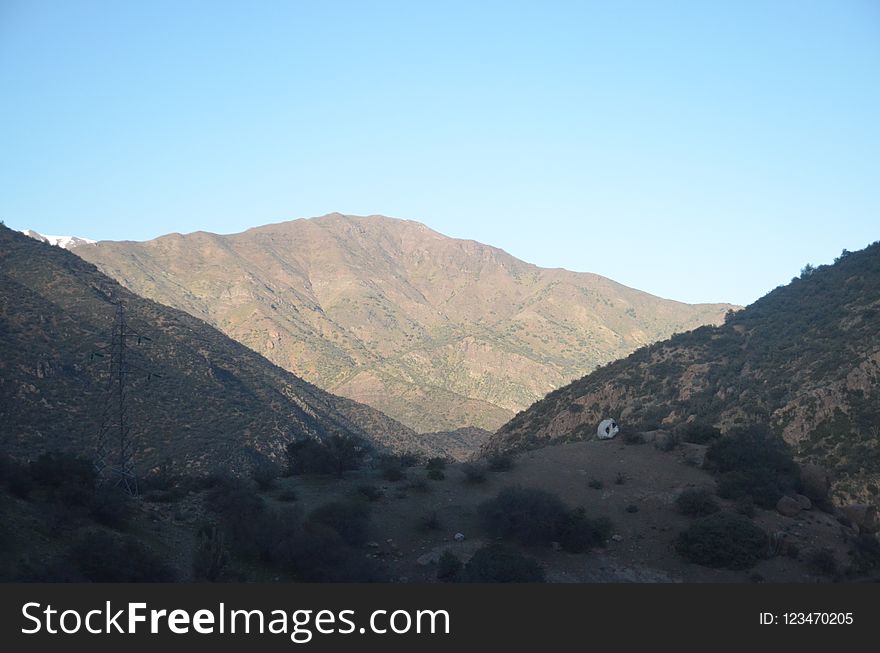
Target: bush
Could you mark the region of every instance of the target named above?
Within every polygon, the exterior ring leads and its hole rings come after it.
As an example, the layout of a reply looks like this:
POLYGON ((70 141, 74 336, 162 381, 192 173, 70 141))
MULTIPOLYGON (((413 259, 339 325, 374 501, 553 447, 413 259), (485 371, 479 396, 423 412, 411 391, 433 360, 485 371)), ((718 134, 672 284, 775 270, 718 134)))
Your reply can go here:
POLYGON ((686 489, 677 497, 675 503, 679 512, 684 515, 694 517, 703 517, 720 511, 720 506, 712 494, 703 489, 686 489))
POLYGON ((598 490, 603 488, 604 487, 603 482, 597 479, 591 479, 588 484, 588 487, 598 490))
POLYGON ((636 431, 626 430, 621 434, 623 442, 627 445, 641 445, 645 444, 645 439, 642 433, 636 431))
POLYGON ((568 510, 561 500, 556 496, 540 490, 513 487, 502 490, 495 498, 485 502, 478 507, 478 514, 490 537, 515 541, 525 545, 548 544, 556 539, 558 527, 567 516, 568 510))
POLYGON ((831 576, 837 574, 837 561, 831 549, 825 548, 815 550, 811 553, 807 560, 809 567, 821 574, 831 576))
POLYGON ((852 558, 852 572, 859 575, 864 575, 880 570, 880 541, 876 536, 862 533, 855 540, 853 548, 851 552, 852 558))
POLYGON ((427 462, 425 466, 426 470, 431 471, 441 471, 445 469, 447 465, 446 459, 442 457, 431 457, 427 462))
POLYGON ((503 489, 497 497, 481 504, 478 509, 478 515, 489 536, 517 542, 526 545, 549 544, 554 541, 559 542, 563 549, 570 552, 582 552, 603 544, 610 534, 611 524, 607 518, 590 519, 581 507, 570 511, 557 496, 535 489, 513 488, 503 489))
POLYGON ((430 469, 427 474, 427 478, 431 480, 440 481, 445 479, 445 474, 442 470, 438 469, 430 469))
POLYGON ((639 507, 634 504, 630 504, 626 506, 625 511, 632 514, 636 513, 639 511, 639 507))
POLYGON ((461 468, 464 474, 466 482, 473 484, 478 484, 486 481, 486 468, 484 465, 477 463, 464 463, 461 468))
POLYGON ((465 566, 464 577, 468 582, 485 583, 511 583, 544 582, 544 573, 537 561, 533 559, 522 555, 502 545, 495 544, 479 549, 465 566))
POLYGON ((461 579, 463 568, 463 564, 459 558, 449 551, 444 551, 438 561, 438 565, 436 577, 440 582, 455 582, 461 579))
POLYGON ((243 553, 254 554, 258 553, 260 548, 260 534, 256 523, 263 515, 266 509, 266 504, 258 494, 239 480, 231 477, 215 477, 213 486, 206 494, 205 501, 207 508, 217 514, 231 544, 243 553))
POLYGON ((279 493, 278 500, 282 502, 293 502, 298 500, 298 496, 295 490, 290 489, 286 489, 279 493))
POLYGON ((582 553, 598 546, 602 546, 611 535, 612 525, 608 518, 602 517, 595 519, 587 518, 584 508, 578 508, 567 513, 556 526, 556 537, 563 550, 573 553, 582 553))
POLYGON ((785 443, 762 427, 752 426, 723 437, 710 445, 706 455, 706 467, 718 476, 718 495, 728 499, 738 499, 749 495, 758 506, 772 509, 783 495, 797 492, 800 487, 799 469, 785 443))
POLYGON ((622 485, 626 483, 626 475, 619 471, 615 478, 615 484, 620 485, 622 485))
POLYGON ((289 443, 286 450, 289 475, 308 474, 334 474, 340 477, 347 471, 357 469, 368 451, 368 445, 364 439, 349 435, 340 435, 336 434, 322 440, 311 438, 300 438, 289 443))
POLYGON ((498 453, 489 457, 487 461, 488 469, 493 472, 502 472, 511 470, 515 464, 512 455, 505 453, 498 453))
POLYGON ((358 486, 357 490, 358 494, 370 501, 377 501, 383 497, 384 495, 383 491, 374 485, 368 484, 358 486))
POLYGON ((48 452, 43 454, 35 461, 30 464, 30 472, 34 481, 43 486, 56 488, 66 484, 72 484, 90 488, 94 487, 96 478, 93 465, 89 460, 72 454, 56 452, 48 452))
POLYGON ((170 566, 150 549, 130 536, 112 535, 103 531, 93 531, 88 533, 71 547, 66 556, 67 564, 86 580, 94 582, 169 582, 175 580, 176 574, 170 566))
POLYGON ((91 501, 91 513, 95 520, 106 526, 121 530, 126 526, 135 513, 135 505, 133 499, 122 488, 104 485, 96 490, 91 501))
POLYGON ((410 482, 408 487, 416 492, 423 493, 429 493, 432 489, 430 485, 426 479, 422 478, 418 478, 410 482))
POLYGON ((276 479, 280 476, 281 472, 280 468, 273 462, 266 458, 262 458, 254 464, 251 470, 251 477, 256 483, 259 489, 265 491, 270 489, 274 486, 276 479))
POLYGON ((205 525, 198 531, 193 558, 193 575, 195 580, 213 582, 219 580, 229 561, 229 554, 226 548, 223 533, 213 525, 205 525))
POLYGON ((326 526, 335 531, 342 539, 346 543, 353 546, 360 546, 366 542, 369 523, 369 510, 366 504, 359 502, 331 502, 312 511, 308 518, 309 522, 326 526))
POLYGON ((751 496, 744 496, 736 500, 735 507, 736 512, 752 519, 756 514, 756 510, 754 501, 751 496))
POLYGON ((680 429, 679 434, 682 441, 695 444, 708 444, 722 437, 721 431, 710 424, 695 421, 686 424, 680 429))
POLYGON ((768 536, 748 519, 740 515, 725 513, 717 513, 693 521, 686 531, 680 534, 675 545, 677 552, 688 561, 705 566, 738 570, 751 568, 767 551, 768 536))

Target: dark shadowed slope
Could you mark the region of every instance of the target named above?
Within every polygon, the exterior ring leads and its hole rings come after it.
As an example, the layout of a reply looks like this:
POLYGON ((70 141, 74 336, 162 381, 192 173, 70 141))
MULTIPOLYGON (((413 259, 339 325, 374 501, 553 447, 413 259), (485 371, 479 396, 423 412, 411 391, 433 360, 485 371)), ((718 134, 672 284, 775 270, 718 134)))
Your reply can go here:
POLYGON ((421 450, 416 434, 372 408, 327 393, 280 368, 196 318, 133 294, 71 252, 35 240, 0 226, 0 442, 8 453, 27 458, 52 448, 90 451, 105 401, 107 366, 105 359, 92 359, 91 354, 108 341, 114 321, 116 302, 123 302, 131 328, 152 341, 131 347, 131 362, 162 377, 151 379, 134 369, 130 376, 130 416, 138 439, 140 464, 143 470, 171 458, 176 466, 199 472, 219 466, 239 467, 257 451, 274 457, 295 435, 323 436, 334 433, 361 435, 385 449, 421 450))

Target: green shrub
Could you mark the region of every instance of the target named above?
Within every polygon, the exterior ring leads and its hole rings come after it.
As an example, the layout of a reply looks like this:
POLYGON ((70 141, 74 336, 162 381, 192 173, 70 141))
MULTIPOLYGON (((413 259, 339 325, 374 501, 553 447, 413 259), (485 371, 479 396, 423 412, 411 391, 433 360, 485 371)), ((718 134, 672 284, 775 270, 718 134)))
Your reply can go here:
POLYGON ((502 472, 511 470, 514 465, 514 460, 512 455, 507 453, 498 453, 489 457, 487 460, 488 469, 493 472, 502 472))
POLYGON ((464 474, 466 482, 473 484, 477 484, 485 482, 487 477, 486 472, 486 468, 484 465, 477 463, 464 463, 461 468, 464 474))
POLYGON ((358 485, 357 492, 369 501, 377 501, 383 497, 384 493, 381 489, 374 485, 368 484, 358 485))
POLYGON ((298 497, 296 491, 292 489, 287 489, 280 492, 277 497, 279 501, 284 502, 292 502, 297 501, 298 497))
POLYGON ((601 480, 595 479, 591 479, 588 484, 588 487, 598 490, 603 488, 604 486, 601 480))
POLYGON ((616 485, 623 485, 625 484, 627 479, 626 478, 625 474, 621 472, 618 472, 616 476, 614 481, 616 485))
POLYGON ((756 514, 756 509, 754 501, 751 496, 743 496, 736 500, 735 507, 736 512, 752 519, 756 514))
POLYGON ((193 575, 195 580, 213 582, 219 580, 229 561, 229 553, 226 548, 223 533, 214 525, 204 525, 197 534, 195 549, 193 555, 193 575))
POLYGON ((427 474, 427 478, 432 480, 439 481, 445 479, 445 473, 440 469, 430 469, 427 474))
POLYGON ((306 474, 334 474, 340 478, 347 471, 357 469, 367 454, 368 446, 364 439, 353 436, 335 434, 322 440, 311 438, 300 438, 289 443, 286 450, 289 475, 306 474))
POLYGON ((762 427, 753 426, 732 433, 712 443, 706 453, 706 467, 718 476, 718 495, 728 499, 738 499, 749 495, 758 506, 772 509, 783 495, 797 492, 800 488, 800 473, 788 447, 783 441, 762 427))
POLYGON ((639 507, 634 504, 630 504, 626 506, 625 511, 628 513, 636 513, 639 511, 639 507))
POLYGON ((677 552, 688 561, 710 567, 736 569, 747 569, 754 565, 766 552, 768 545, 768 536, 748 519, 740 515, 725 513, 716 513, 711 515, 694 520, 684 532, 679 535, 675 545, 677 552))
POLYGON ((273 487, 277 479, 281 474, 280 468, 273 462, 266 458, 262 458, 254 464, 251 470, 251 477, 255 482, 260 490, 266 491, 273 487))
POLYGON ((97 489, 92 497, 90 506, 92 515, 96 521, 106 526, 117 529, 123 529, 128 523, 135 513, 135 507, 134 500, 122 488, 104 485, 97 489))
POLYGON ((556 541, 568 552, 582 552, 603 544, 610 534, 611 524, 607 518, 591 519, 581 507, 570 511, 558 497, 541 490, 513 487, 502 490, 495 498, 485 502, 478 507, 478 514, 485 529, 490 537, 508 540, 527 545, 549 544, 556 541))
POLYGON ((611 534, 612 526, 611 522, 606 516, 594 519, 588 518, 583 508, 577 508, 564 515, 556 526, 556 537, 563 550, 574 553, 582 553, 598 546, 603 546, 611 534))
POLYGON ((459 558, 449 551, 444 551, 438 560, 438 564, 436 578, 442 582, 455 582, 461 579, 463 568, 463 564, 459 558))
POLYGON ((483 583, 511 583, 544 582, 544 572, 536 560, 525 556, 503 545, 494 544, 478 550, 465 566, 464 577, 468 582, 483 583))
POLYGON ((558 497, 541 490, 512 487, 502 490, 496 497, 481 504, 477 509, 480 519, 490 537, 515 541, 525 545, 548 544, 556 539, 558 526, 567 517, 568 509, 558 497))
POLYGON ((832 550, 827 548, 822 548, 814 551, 808 557, 807 562, 810 568, 821 574, 831 576, 836 575, 838 567, 837 562, 832 550))
POLYGON ((852 572, 858 575, 866 575, 880 570, 880 540, 874 535, 862 533, 855 539, 851 553, 852 557, 852 572))
POLYGON ((627 445, 641 445, 645 444, 645 439, 642 433, 637 431, 629 430, 625 430, 621 435, 623 442, 627 445))
POLYGON ((447 465, 447 461, 445 458, 437 456, 439 457, 432 457, 427 461, 425 466, 427 471, 441 471, 445 469, 447 465))
POLYGON ((677 497, 675 503, 679 512, 684 515, 694 517, 703 517, 720 511, 720 506, 714 496, 705 489, 686 489, 677 497))
POLYGON ((720 430, 710 424, 695 421, 686 424, 680 429, 679 434, 682 441, 695 444, 708 444, 720 438, 722 435, 720 430))
POLYGON ((66 556, 66 561, 72 571, 76 571, 85 580, 93 582, 169 582, 175 580, 176 573, 166 562, 150 549, 132 537, 115 535, 102 531, 91 531, 82 537, 72 545, 66 556))
POLYGON ((324 505, 314 510, 308 517, 308 521, 326 526, 334 530, 342 539, 346 543, 353 546, 360 546, 366 542, 369 523, 369 510, 367 505, 361 502, 344 502, 336 501, 324 505))

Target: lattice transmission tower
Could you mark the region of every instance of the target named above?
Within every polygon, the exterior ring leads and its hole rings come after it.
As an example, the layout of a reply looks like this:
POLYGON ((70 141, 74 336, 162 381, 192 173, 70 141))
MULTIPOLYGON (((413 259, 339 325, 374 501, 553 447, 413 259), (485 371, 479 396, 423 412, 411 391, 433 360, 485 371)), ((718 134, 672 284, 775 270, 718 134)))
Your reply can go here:
POLYGON ((129 349, 131 341, 135 341, 138 345, 152 340, 131 329, 126 320, 124 306, 117 302, 114 326, 109 343, 93 353, 93 357, 107 358, 109 362, 109 374, 106 392, 106 398, 97 437, 93 462, 96 473, 100 479, 122 489, 135 497, 138 493, 138 485, 135 470, 135 450, 130 416, 129 377, 133 371, 146 373, 148 379, 160 376, 146 371, 131 362, 129 349))

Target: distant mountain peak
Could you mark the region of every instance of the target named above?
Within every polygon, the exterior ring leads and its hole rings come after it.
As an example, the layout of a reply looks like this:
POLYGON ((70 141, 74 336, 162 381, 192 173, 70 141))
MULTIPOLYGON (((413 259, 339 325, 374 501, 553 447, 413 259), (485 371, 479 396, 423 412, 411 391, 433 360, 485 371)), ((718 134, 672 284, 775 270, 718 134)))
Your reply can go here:
POLYGON ((80 245, 97 243, 97 241, 90 239, 77 236, 65 235, 55 235, 43 234, 31 229, 25 229, 20 232, 34 239, 51 245, 60 247, 69 250, 80 245))
POLYGON ((725 304, 688 305, 658 298, 594 274, 541 268, 481 242, 448 237, 418 222, 378 215, 360 216, 331 213, 320 217, 267 224, 226 236, 204 232, 166 236, 142 243, 105 241, 74 251, 138 294, 198 316, 280 366, 326 390, 370 405, 420 433, 451 432, 469 425, 492 431, 552 390, 611 360, 627 355, 639 346, 706 324, 719 324, 732 306, 725 304))

